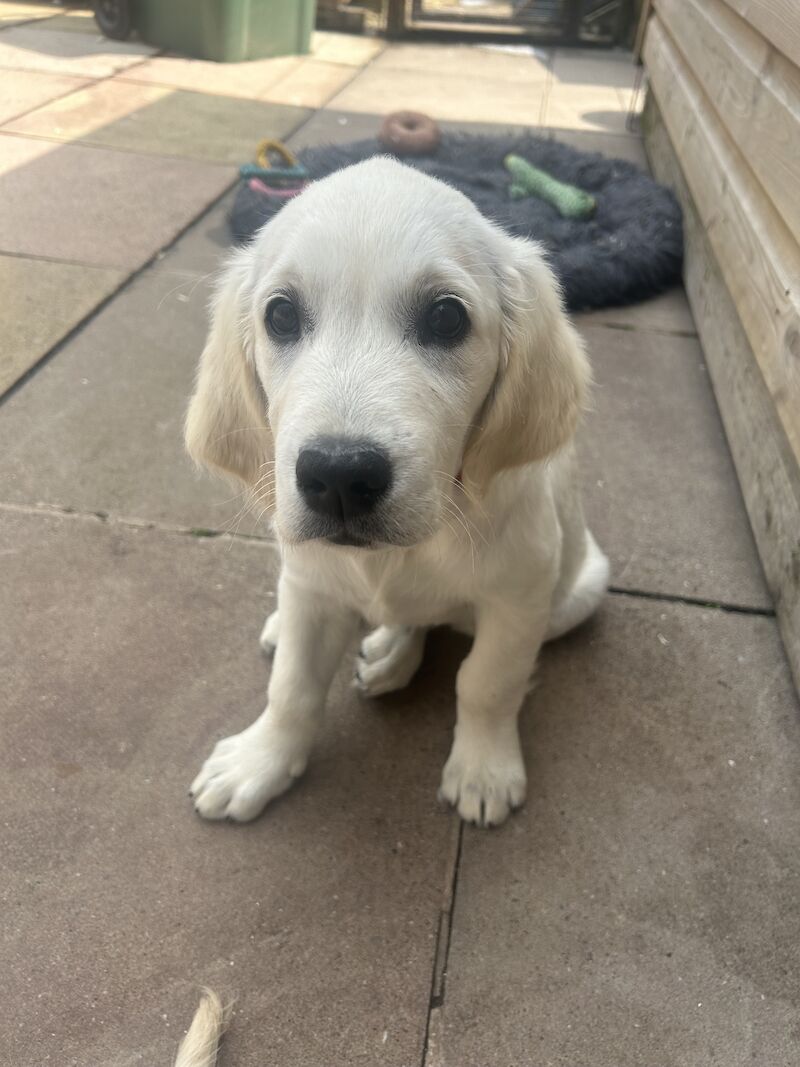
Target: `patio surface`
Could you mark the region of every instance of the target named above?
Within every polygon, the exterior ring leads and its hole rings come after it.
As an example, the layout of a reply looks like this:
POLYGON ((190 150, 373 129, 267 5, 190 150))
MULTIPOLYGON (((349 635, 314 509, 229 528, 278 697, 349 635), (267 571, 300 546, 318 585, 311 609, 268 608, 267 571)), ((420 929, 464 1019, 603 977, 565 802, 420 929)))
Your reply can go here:
POLYGON ((640 138, 625 125, 636 73, 627 54, 557 50, 526 56, 472 46, 401 44, 317 33, 311 55, 221 67, 101 39, 85 11, 0 1, 0 538, 0 680, 2 697, 1 966, 6 992, 0 1062, 14 1067, 168 1065, 204 984, 237 1001, 219 1067, 363 1064, 397 1067, 601 1067, 797 1066, 800 1041, 800 726, 797 702, 689 309, 680 289, 638 306, 579 316, 596 372, 595 407, 581 434, 589 520, 613 564, 613 590, 591 624, 547 649, 521 726, 531 782, 527 807, 496 832, 465 828, 435 800, 454 716, 454 675, 467 644, 451 633, 434 633, 421 672, 407 691, 369 705, 349 688, 349 662, 334 683, 323 739, 303 782, 251 826, 205 824, 194 815, 185 791, 214 740, 246 725, 261 708, 268 673, 256 637, 274 598, 275 550, 227 487, 195 475, 183 454, 180 425, 205 331, 209 279, 228 244, 224 219, 237 169, 264 135, 301 145, 373 135, 384 112, 415 107, 457 126, 533 126, 577 146, 646 163, 640 138))

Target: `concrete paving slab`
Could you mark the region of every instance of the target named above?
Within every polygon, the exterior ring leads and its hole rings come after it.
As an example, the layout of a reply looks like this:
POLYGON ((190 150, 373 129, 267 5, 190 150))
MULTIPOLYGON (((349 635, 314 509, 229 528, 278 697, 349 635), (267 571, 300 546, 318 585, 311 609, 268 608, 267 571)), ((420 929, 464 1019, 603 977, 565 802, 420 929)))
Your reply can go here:
POLYGON ((383 116, 374 114, 344 111, 329 106, 317 111, 292 137, 290 142, 295 149, 320 144, 340 144, 376 136, 379 130, 383 116))
POLYGON ((65 31, 53 31, 37 24, 14 26, 0 34, 0 68, 31 70, 41 70, 56 74, 68 74, 98 78, 109 76, 122 69, 140 63, 143 58, 154 54, 156 49, 139 42, 117 42, 98 35, 93 36, 65 31))
POLYGON ((629 132, 615 134, 596 131, 569 129, 548 124, 546 131, 547 136, 587 152, 598 152, 609 157, 622 159, 635 164, 643 170, 650 172, 641 137, 629 132))
POLYGON ((425 72, 434 70, 443 75, 469 77, 477 73, 480 78, 513 83, 517 85, 542 84, 550 78, 549 55, 538 56, 507 54, 474 45, 396 44, 387 48, 373 63, 373 68, 383 70, 411 70, 425 72))
POLYGON ((64 10, 60 6, 29 3, 19 3, 2 0, 0 4, 0 28, 5 28, 20 23, 49 19, 56 13, 64 10))
POLYGON ((292 106, 172 89, 160 86, 109 80, 91 86, 33 112, 6 127, 11 132, 166 156, 177 156, 212 162, 237 164, 251 158, 261 137, 284 138, 311 114, 309 110, 292 106))
POLYGON ((549 126, 626 135, 627 108, 614 87, 604 86, 581 86, 554 82, 548 93, 542 119, 543 124, 549 126))
POLYGON ((0 255, 0 292, 4 293, 0 307, 0 396, 37 362, 43 355, 122 283, 126 274, 120 271, 0 255))
POLYGON ((118 75, 117 80, 133 81, 249 99, 259 99, 266 90, 303 63, 302 56, 284 56, 267 59, 234 63, 220 63, 161 54, 150 59, 131 70, 118 75))
POLYGON ((0 134, 0 251, 129 270, 137 268, 167 243, 235 179, 235 169, 190 160, 165 158, 0 134))
POLYGON ((262 99, 276 103, 306 108, 321 108, 357 75, 352 67, 308 57, 302 61, 301 65, 289 72, 279 81, 264 92, 262 99))
POLYGON ((228 222, 228 214, 234 201, 236 189, 232 189, 179 238, 177 242, 165 253, 158 256, 152 266, 153 270, 163 271, 174 275, 176 282, 202 276, 209 285, 220 271, 234 248, 228 222))
POLYGON ((577 319, 588 346, 597 384, 593 396, 593 407, 580 436, 587 514, 595 534, 612 562, 612 584, 625 588, 763 608, 771 605, 699 343, 694 337, 597 327, 577 319))
POLYGON ((586 49, 555 49, 551 64, 554 83, 583 87, 610 86, 618 88, 633 88, 640 70, 635 64, 632 53, 625 51, 594 51, 586 49))
POLYGON ((415 110, 424 112, 438 119, 475 122, 514 123, 536 126, 540 121, 545 95, 545 83, 518 84, 482 78, 479 72, 461 75, 442 74, 435 70, 385 69, 375 63, 366 69, 329 103, 336 110, 384 114, 398 110, 415 110))
POLYGON ((437 1062, 446 1067, 503 1067, 532 1064, 696 1067, 700 1065, 795 1067, 800 1014, 800 733, 797 704, 775 623, 770 619, 613 597, 586 630, 547 648, 522 729, 531 783, 526 807, 497 833, 464 832, 437 1062))
POLYGON ((89 512, 102 511, 131 518, 180 526, 252 531, 255 524, 244 516, 237 522, 244 498, 227 483, 196 474, 184 452, 181 429, 198 359, 206 338, 209 288, 200 276, 148 271, 132 282, 21 389, 5 401, 0 423, 0 500, 26 504, 47 503, 89 512))
MULTIPOLYGON (((685 291, 682 286, 679 285, 658 296, 640 303, 621 307, 612 307, 582 314, 578 320, 586 326, 593 325, 624 329, 648 330, 692 336, 696 335, 696 329, 685 291)), ((645 338, 640 338, 641 343, 646 343, 645 338)))
POLYGON ((97 82, 92 81, 79 92, 72 93, 68 98, 56 100, 48 106, 44 106, 5 127, 8 132, 69 141, 85 140, 93 133, 100 133, 108 126, 171 95, 170 88, 109 80, 97 82))
POLYGON ((61 96, 81 88, 87 83, 87 79, 39 72, 0 70, 0 124, 4 123, 61 96))
POLYGON ((175 285, 183 281, 190 282, 193 277, 202 276, 209 279, 218 273, 233 248, 227 218, 235 197, 236 189, 232 189, 182 235, 170 249, 158 256, 152 265, 153 269, 170 273, 175 277, 175 285))
POLYGON ((312 36, 311 53, 315 58, 328 62, 360 67, 364 66, 383 51, 386 46, 385 41, 380 38, 323 31, 315 31, 312 36))
POLYGON ((47 23, 39 27, 51 31, 63 31, 80 33, 100 39, 104 38, 97 25, 92 11, 85 9, 67 9, 61 14, 57 14, 48 19, 47 23))
POLYGON ((0 952, 8 1009, 0 1026, 0 1061, 19 1067, 65 1064, 167 1065, 195 1008, 201 983, 236 1001, 236 1014, 220 1066, 347 1064, 394 1067, 420 1063, 438 924, 449 871, 454 820, 437 807, 435 789, 451 726, 454 659, 443 647, 436 665, 405 696, 370 707, 354 696, 347 668, 334 685, 324 734, 304 780, 260 820, 246 827, 205 823, 194 815, 186 790, 199 762, 217 737, 245 726, 263 703, 268 671, 256 641, 273 586, 271 554, 262 546, 173 536, 81 519, 2 514, 3 581, 0 585, 0 614, 16 621, 0 633, 2 673, 2 903, 6 921, 0 952))

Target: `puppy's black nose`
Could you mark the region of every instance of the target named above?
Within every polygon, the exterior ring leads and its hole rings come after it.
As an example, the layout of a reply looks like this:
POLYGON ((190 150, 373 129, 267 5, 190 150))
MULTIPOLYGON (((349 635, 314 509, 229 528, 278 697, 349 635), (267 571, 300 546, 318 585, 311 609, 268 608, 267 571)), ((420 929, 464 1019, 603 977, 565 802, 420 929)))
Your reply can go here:
POLYGON ((298 487, 308 507, 316 513, 338 519, 345 520, 363 515, 372 510, 390 487, 392 475, 391 463, 384 452, 370 443, 331 439, 317 441, 300 452, 296 466, 296 476, 298 487))

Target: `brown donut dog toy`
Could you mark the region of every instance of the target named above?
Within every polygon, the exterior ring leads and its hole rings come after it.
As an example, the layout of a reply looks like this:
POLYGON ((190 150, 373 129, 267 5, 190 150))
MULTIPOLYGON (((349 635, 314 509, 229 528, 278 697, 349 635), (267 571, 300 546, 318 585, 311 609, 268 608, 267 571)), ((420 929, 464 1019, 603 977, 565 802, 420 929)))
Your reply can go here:
POLYGON ((384 147, 399 155, 419 155, 433 153, 439 145, 441 138, 441 131, 435 121, 424 114, 411 111, 400 111, 388 115, 384 120, 378 134, 378 139, 384 147))

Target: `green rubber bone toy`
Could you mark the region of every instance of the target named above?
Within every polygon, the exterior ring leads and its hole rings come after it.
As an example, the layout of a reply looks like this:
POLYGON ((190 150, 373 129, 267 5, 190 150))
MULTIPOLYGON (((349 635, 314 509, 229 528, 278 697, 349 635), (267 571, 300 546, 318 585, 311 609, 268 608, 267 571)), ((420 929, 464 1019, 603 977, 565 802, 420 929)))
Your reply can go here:
POLYGON ((535 196, 553 205, 563 217, 573 219, 589 218, 594 212, 596 207, 596 201, 590 194, 574 186, 559 182, 546 172, 535 167, 520 156, 510 154, 504 158, 504 165, 511 175, 512 181, 509 192, 511 199, 520 199, 530 196, 535 196))

